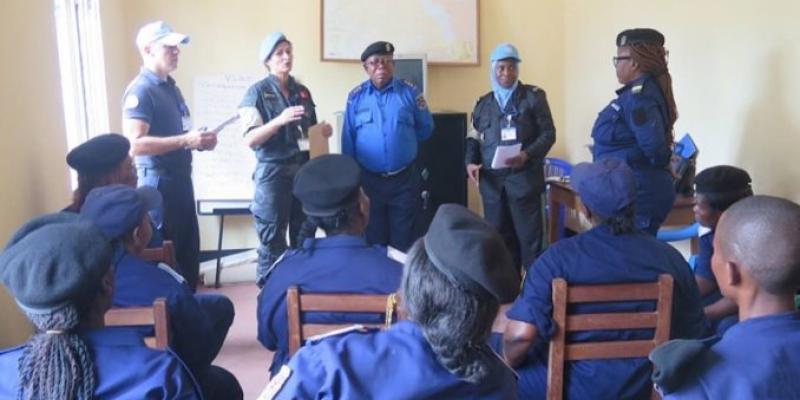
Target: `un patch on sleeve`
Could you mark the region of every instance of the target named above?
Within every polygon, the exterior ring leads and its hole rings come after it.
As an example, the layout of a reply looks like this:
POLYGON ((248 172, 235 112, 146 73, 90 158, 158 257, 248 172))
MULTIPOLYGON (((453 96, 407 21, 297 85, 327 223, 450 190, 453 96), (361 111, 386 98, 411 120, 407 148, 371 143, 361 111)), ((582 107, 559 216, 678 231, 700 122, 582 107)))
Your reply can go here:
POLYGON ((640 126, 647 122, 647 114, 646 110, 642 107, 638 107, 640 108, 636 108, 633 112, 633 121, 635 125, 640 126))
POLYGON ((137 96, 134 94, 129 94, 125 99, 123 108, 126 109, 132 109, 136 108, 139 104, 139 100, 137 96))

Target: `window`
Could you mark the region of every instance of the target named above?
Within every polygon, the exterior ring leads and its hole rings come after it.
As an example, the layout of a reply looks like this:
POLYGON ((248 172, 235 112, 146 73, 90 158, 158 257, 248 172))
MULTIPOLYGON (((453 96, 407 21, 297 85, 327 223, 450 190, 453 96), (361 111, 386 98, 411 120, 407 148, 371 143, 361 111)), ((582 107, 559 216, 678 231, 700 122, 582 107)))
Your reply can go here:
MULTIPOLYGON (((55 19, 64 110, 68 148, 71 149, 96 135, 108 132, 109 126, 105 80, 105 70, 99 6, 99 0, 54 0, 55 19)), ((73 172, 71 186, 76 187, 76 178, 73 172)))

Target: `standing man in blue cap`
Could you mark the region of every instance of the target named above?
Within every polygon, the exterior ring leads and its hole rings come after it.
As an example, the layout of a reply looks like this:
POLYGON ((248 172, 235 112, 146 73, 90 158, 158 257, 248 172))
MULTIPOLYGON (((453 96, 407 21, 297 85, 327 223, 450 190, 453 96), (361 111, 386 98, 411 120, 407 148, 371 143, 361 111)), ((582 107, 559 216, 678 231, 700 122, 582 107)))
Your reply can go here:
MULTIPOLYGON (((253 174, 254 196, 251 207, 257 234, 260 240, 256 281, 259 287, 263 286, 266 272, 287 248, 286 232, 289 227, 289 246, 294 247, 305 217, 298 200, 292 194, 292 182, 299 167, 309 159, 308 133, 310 128, 318 123, 311 92, 290 74, 293 67, 293 45, 282 32, 272 32, 262 42, 259 51, 259 60, 267 69, 269 75, 248 88, 239 106, 238 111, 241 119, 245 143, 254 150, 257 162, 256 169, 253 174)), ((333 130, 329 124, 321 123, 322 135, 328 138, 333 130)))
MULTIPOLYGON (((556 330, 552 317, 552 280, 563 277, 570 285, 648 282, 657 281, 659 274, 670 274, 674 280, 671 338, 700 338, 705 330, 705 319, 696 282, 686 262, 678 251, 635 227, 633 206, 636 196, 635 175, 625 163, 616 159, 607 159, 596 163, 580 163, 572 170, 572 184, 579 193, 594 228, 571 238, 557 242, 546 250, 528 270, 522 292, 507 313, 509 320, 504 336, 504 356, 519 374, 519 398, 545 398, 546 390, 548 354, 547 345, 556 330)), ((565 398, 592 399, 649 398, 651 365, 646 358, 577 361, 568 363, 565 373, 568 377, 565 398)), ((652 332, 630 330, 605 332, 592 331, 582 332, 571 338, 573 342, 645 339, 652 339, 652 332)), ((572 313, 629 311, 653 306, 639 302, 605 304, 580 304, 572 313)))
POLYGON ((541 196, 545 187, 544 182, 543 161, 556 139, 555 129, 545 92, 540 87, 520 83, 518 67, 521 59, 516 48, 507 42, 496 47, 490 57, 491 64, 490 79, 492 90, 478 100, 472 115, 474 128, 479 137, 467 138, 465 162, 468 177, 479 187, 483 203, 484 215, 488 222, 498 230, 512 254, 516 265, 526 269, 540 251, 543 235, 541 207, 541 196), (499 145, 520 145, 520 152, 501 165, 491 165, 499 145))
POLYGON ((216 132, 208 132, 203 129, 192 129, 189 110, 181 93, 170 74, 176 70, 180 51, 177 45, 189 43, 189 36, 175 32, 161 20, 144 25, 137 34, 136 43, 143 61, 143 65, 139 74, 129 85, 124 95, 123 108, 123 132, 130 139, 137 168, 139 184, 155 187, 161 192, 164 200, 164 215, 154 215, 154 224, 162 227, 164 239, 175 241, 178 267, 193 291, 197 285, 199 270, 199 233, 191 174, 192 150, 213 150, 217 143, 216 132))
POLYGON ((459 204, 444 204, 437 210, 427 234, 413 245, 406 261, 402 279, 402 301, 409 318, 395 323, 388 330, 354 333, 332 337, 303 347, 270 383, 263 398, 292 399, 328 398, 340 399, 516 399, 516 379, 514 373, 488 345, 487 341, 500 304, 513 300, 518 292, 520 280, 510 254, 496 231, 481 218, 459 204))
MULTIPOLYGON (((268 349, 274 352, 270 371, 273 376, 289 361, 289 338, 286 305, 286 291, 291 286, 296 286, 302 291, 310 293, 343 293, 384 294, 393 293, 399 288, 403 265, 389 257, 386 246, 368 245, 362 235, 369 221, 369 201, 360 186, 361 171, 356 162, 349 157, 339 154, 331 154, 318 157, 310 161, 299 170, 295 178, 293 193, 303 203, 303 210, 308 216, 308 222, 326 233, 326 238, 308 238, 296 249, 286 252, 270 269, 266 276, 265 285, 258 297, 258 340, 268 349)), ((339 313, 311 313, 304 322, 366 322, 379 323, 384 319, 377 315, 343 315, 339 313)))
POLYGON ((110 240, 98 227, 72 213, 57 213, 43 216, 30 221, 18 230, 0 256, 0 277, 22 310, 36 327, 36 331, 27 342, 20 346, 0 351, 0 399, 11 399, 203 399, 202 394, 191 373, 173 352, 148 349, 139 333, 131 329, 123 328, 105 329, 104 316, 111 305, 115 289, 113 250, 110 240))
POLYGON ((381 41, 369 44, 360 57, 369 79, 356 87, 348 95, 342 134, 342 153, 353 157, 363 169, 362 185, 371 202, 369 223, 366 234, 369 243, 388 245, 405 252, 414 241, 413 228, 420 202, 419 177, 414 164, 416 159, 419 142, 427 140, 433 133, 433 119, 423 96, 409 81, 393 78, 394 66, 393 56, 394 47, 391 43, 381 41))

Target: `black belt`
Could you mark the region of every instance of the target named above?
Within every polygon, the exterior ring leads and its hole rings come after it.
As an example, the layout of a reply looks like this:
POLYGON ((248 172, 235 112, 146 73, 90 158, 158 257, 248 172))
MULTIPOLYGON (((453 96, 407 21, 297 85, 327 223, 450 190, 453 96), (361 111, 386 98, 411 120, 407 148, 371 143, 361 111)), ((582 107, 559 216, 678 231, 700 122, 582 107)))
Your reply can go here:
POLYGON ((383 178, 388 178, 393 177, 399 175, 408 170, 409 170, 410 164, 398 169, 393 171, 383 172, 378 172, 366 171, 374 175, 376 175, 383 178))

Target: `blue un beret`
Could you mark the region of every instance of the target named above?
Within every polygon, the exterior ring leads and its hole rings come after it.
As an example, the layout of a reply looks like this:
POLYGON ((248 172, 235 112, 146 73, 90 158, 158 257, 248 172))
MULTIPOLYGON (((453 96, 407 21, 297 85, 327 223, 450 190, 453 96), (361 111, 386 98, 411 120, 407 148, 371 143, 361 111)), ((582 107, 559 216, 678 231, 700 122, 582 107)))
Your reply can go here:
POLYGON ((46 312, 61 308, 91 290, 111 266, 112 249, 106 236, 90 222, 81 220, 78 215, 71 213, 58 213, 39 217, 22 226, 15 234, 14 238, 0 255, 0 278, 25 311, 46 312))
POLYGON ((636 28, 622 31, 617 35, 616 44, 619 47, 642 43, 645 44, 655 44, 659 46, 663 46, 665 42, 664 36, 656 30, 648 28, 636 28))
POLYGON ((484 220, 464 207, 456 204, 444 204, 439 207, 423 240, 428 254, 433 264, 442 272, 473 293, 487 293, 496 298, 502 303, 508 303, 515 299, 519 291, 520 277, 511 255, 499 234, 484 220))
POLYGON ((512 59, 518 62, 522 61, 519 55, 519 53, 516 47, 509 43, 502 43, 495 48, 491 54, 490 59, 491 62, 509 59, 512 59))
POLYGON ((394 47, 391 43, 384 41, 379 41, 371 44, 363 51, 360 58, 362 62, 366 61, 371 55, 376 54, 383 55, 390 54, 394 54, 394 47))
POLYGON ((116 239, 131 231, 140 224, 145 212, 152 211, 160 208, 162 203, 162 197, 156 188, 145 186, 135 189, 127 185, 115 184, 95 188, 88 193, 80 212, 81 217, 90 220, 104 232, 111 239, 116 239))
POLYGON ((609 158, 592 163, 578 163, 571 172, 571 184, 579 194, 582 202, 593 212, 604 217, 613 217, 634 202, 636 195, 635 179, 632 170, 623 161, 613 158, 609 158))
POLYGON ((130 142, 124 136, 114 133, 110 133, 94 137, 78 146, 68 153, 66 160, 67 164, 74 169, 80 174, 100 174, 112 171, 127 157, 130 149, 130 142))
POLYGON ((269 34, 262 42, 259 49, 259 62, 263 63, 269 59, 278 45, 283 42, 288 42, 288 40, 283 33, 275 31, 269 34))
POLYGON ((301 201, 304 212, 310 216, 326 217, 335 215, 340 211, 357 200, 360 186, 361 172, 357 163, 350 157, 339 154, 329 154, 317 157, 309 161, 297 172, 294 182, 293 194, 301 201))

